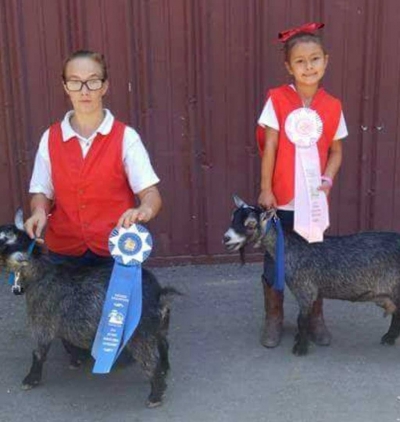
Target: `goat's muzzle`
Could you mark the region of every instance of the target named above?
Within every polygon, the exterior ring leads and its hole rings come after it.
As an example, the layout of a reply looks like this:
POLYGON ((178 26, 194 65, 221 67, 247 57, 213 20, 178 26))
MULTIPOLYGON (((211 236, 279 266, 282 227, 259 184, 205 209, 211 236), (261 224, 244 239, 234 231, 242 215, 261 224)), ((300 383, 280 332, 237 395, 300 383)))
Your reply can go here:
POLYGON ((231 252, 232 251, 236 251, 240 250, 241 246, 242 248, 246 242, 246 238, 243 236, 237 233, 231 228, 224 234, 223 239, 223 243, 226 249, 231 252))

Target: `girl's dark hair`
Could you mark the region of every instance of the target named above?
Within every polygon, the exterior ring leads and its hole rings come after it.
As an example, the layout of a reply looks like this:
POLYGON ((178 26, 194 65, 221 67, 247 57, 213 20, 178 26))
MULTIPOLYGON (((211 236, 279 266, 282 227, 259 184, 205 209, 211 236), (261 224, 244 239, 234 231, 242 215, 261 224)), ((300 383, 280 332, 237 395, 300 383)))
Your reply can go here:
POLYGON ((105 60, 104 55, 99 53, 88 50, 78 50, 73 52, 70 56, 66 58, 63 64, 62 73, 62 78, 65 83, 66 79, 65 71, 66 73, 66 68, 69 62, 77 58, 89 58, 98 63, 101 67, 103 73, 102 77, 105 82, 108 78, 107 66, 105 60))
POLYGON ((324 46, 321 38, 319 35, 306 32, 299 32, 287 40, 284 44, 284 49, 285 61, 289 63, 290 57, 290 53, 294 46, 301 42, 313 42, 319 45, 322 49, 324 54, 326 54, 326 50, 324 46))

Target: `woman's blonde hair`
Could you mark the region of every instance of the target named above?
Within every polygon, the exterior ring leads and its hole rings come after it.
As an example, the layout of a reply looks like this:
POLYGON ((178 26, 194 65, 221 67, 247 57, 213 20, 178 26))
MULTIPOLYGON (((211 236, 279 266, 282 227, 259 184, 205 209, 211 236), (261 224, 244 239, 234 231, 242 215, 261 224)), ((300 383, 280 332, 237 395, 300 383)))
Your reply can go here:
POLYGON ((101 66, 102 72, 103 73, 102 78, 105 82, 108 78, 107 66, 105 60, 104 55, 100 53, 95 52, 88 50, 78 50, 73 52, 70 56, 66 58, 63 64, 62 73, 62 78, 65 83, 66 79, 66 75, 65 74, 68 63, 73 60, 77 58, 90 58, 101 66))

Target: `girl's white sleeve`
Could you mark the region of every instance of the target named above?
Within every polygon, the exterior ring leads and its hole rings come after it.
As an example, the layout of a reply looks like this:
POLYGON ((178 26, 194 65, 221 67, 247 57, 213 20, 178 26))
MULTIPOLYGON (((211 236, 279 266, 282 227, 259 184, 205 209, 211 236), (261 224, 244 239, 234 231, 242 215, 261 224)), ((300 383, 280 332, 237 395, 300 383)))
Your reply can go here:
POLYGON ((279 123, 276 114, 271 98, 268 98, 267 102, 266 102, 258 121, 258 124, 263 127, 267 126, 278 131, 279 131, 279 123))
POLYGON ((340 120, 339 121, 338 128, 333 139, 334 140, 340 140, 347 137, 348 135, 348 131, 346 123, 343 112, 341 112, 340 120))

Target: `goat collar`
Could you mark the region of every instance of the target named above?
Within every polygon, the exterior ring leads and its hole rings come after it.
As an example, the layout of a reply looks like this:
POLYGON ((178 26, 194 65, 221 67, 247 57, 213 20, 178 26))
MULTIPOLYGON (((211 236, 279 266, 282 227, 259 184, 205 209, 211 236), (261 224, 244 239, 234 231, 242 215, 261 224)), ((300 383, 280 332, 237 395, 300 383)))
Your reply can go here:
MULTIPOLYGON (((16 272, 11 272, 9 276, 8 283, 12 286, 11 289, 12 293, 16 295, 20 295, 24 293, 24 288, 20 285, 19 281, 21 277, 21 271, 14 271, 16 272)), ((28 252, 28 256, 31 256, 36 242, 35 238, 29 246, 27 252, 28 252)))

